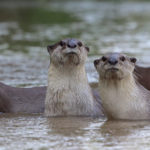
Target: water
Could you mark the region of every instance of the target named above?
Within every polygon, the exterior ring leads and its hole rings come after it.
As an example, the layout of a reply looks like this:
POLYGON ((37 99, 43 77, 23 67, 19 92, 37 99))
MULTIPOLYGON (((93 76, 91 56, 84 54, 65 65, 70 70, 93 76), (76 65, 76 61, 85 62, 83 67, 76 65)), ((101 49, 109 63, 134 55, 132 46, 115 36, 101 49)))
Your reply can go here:
MULTIPOLYGON (((47 85, 47 72, 49 64, 49 56, 46 49, 46 46, 67 37, 74 37, 80 39, 89 46, 91 50, 86 65, 89 82, 97 82, 98 76, 92 63, 94 59, 100 57, 103 53, 110 52, 123 52, 129 55, 137 57, 139 65, 149 66, 150 62, 149 58, 150 54, 150 2, 127 2, 119 1, 115 2, 85 1, 62 0, 58 1, 33 1, 17 0, 12 2, 11 0, 1 0, 0 3, 0 81, 12 86, 23 87, 29 87, 47 85)), ((150 122, 146 121, 106 121, 102 119, 82 118, 47 118, 42 115, 1 114, 0 117, 1 126, 0 130, 0 149, 39 149, 44 150, 48 149, 91 150, 105 149, 108 150, 116 149, 133 150, 133 149, 140 150, 148 150, 150 145, 150 122)))
POLYGON ((36 115, 29 115, 31 116, 25 115, 5 115, 0 117, 1 126, 0 131, 0 144, 1 150, 6 149, 26 149, 30 150, 32 149, 49 150, 47 149, 56 150, 60 149, 69 150, 97 150, 102 149, 109 150, 113 149, 130 150, 136 149, 137 150, 148 150, 150 145, 150 138, 149 134, 150 126, 149 127, 150 122, 146 121, 135 121, 131 122, 125 121, 109 121, 105 122, 100 119, 84 118, 75 118, 77 117, 69 118, 46 118, 42 116, 36 115))

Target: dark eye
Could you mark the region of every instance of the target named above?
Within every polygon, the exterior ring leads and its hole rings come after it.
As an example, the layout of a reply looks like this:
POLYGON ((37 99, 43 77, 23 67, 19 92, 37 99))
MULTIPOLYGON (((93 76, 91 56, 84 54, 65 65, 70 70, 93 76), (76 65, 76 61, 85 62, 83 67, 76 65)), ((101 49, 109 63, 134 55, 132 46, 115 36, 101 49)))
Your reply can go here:
POLYGON ((137 59, 133 57, 131 59, 130 57, 130 61, 133 63, 136 63, 137 59))
POLYGON ((108 59, 104 56, 101 58, 103 62, 104 62, 108 59))
POLYGON ((66 45, 67 44, 63 41, 60 41, 60 46, 62 46, 62 47, 66 45))
POLYGON ((123 56, 121 56, 120 59, 121 61, 125 61, 127 59, 123 56))
POLYGON ((79 41, 78 44, 78 46, 82 47, 81 46, 83 45, 82 42, 79 41))

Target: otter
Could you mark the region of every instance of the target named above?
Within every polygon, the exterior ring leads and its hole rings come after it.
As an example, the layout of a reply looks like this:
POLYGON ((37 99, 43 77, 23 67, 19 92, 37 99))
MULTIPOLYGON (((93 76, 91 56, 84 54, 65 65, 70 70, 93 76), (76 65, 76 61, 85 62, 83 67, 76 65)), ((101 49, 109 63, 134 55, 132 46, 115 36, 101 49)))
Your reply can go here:
MULTIPOLYGON (((19 88, 10 86, 0 82, 0 112, 5 113, 30 113, 28 114, 35 113, 44 113, 45 105, 45 98, 47 87, 47 86, 38 87, 26 88, 19 88)), ((149 79, 150 73, 150 69, 148 66, 147 68, 141 67, 136 65, 135 70, 135 71, 138 76, 138 82, 144 86, 145 88, 150 89, 150 77, 149 79)), ((101 102, 99 93, 97 89, 97 88, 94 87, 90 85, 92 89, 92 93, 96 102, 95 104, 98 103, 100 109, 102 110, 101 106, 101 102)), ((53 45, 54 46, 53 48, 59 44, 58 43, 53 45)))
POLYGON ((99 90, 103 107, 108 118, 109 119, 118 119, 139 120, 145 120, 150 119, 150 91, 143 87, 138 81, 135 73, 134 72, 136 60, 136 58, 132 57, 131 58, 125 55, 126 54, 116 53, 110 53, 105 55, 101 58, 94 61, 94 64, 96 69, 99 74, 99 90))
POLYGON ((65 39, 53 45, 48 46, 47 48, 50 55, 50 64, 48 76, 48 85, 46 94, 45 105, 45 110, 44 114, 49 117, 56 116, 103 116, 103 114, 100 102, 96 100, 98 99, 94 99, 91 89, 88 82, 85 70, 85 64, 87 56, 88 51, 89 53, 89 48, 85 46, 82 42, 76 39, 65 39))
MULTIPOLYGON (((47 86, 40 87, 26 88, 20 88, 9 86, 5 84, 0 82, 0 112, 7 113, 43 113, 45 108, 45 99, 47 86)), ((94 99, 93 106, 95 109, 94 113, 100 112, 101 115, 102 113, 100 99, 99 95, 95 88, 92 89, 92 90, 88 87, 90 86, 85 86, 83 85, 84 90, 88 89, 89 92, 93 92, 92 93, 90 96, 92 95, 92 99, 94 99), (97 107, 98 105, 99 109, 97 107), (100 108, 101 110, 99 110, 100 108)), ((80 46, 80 50, 84 50, 85 47, 85 51, 86 50, 89 51, 88 47, 81 46, 82 42, 79 41, 78 44, 80 46)), ((53 46, 55 46, 61 42, 57 42, 59 43, 53 44, 53 46)), ((82 96, 80 95, 74 95, 77 97, 82 96)), ((86 81, 88 79, 86 78, 82 78, 86 81)), ((86 51, 85 52, 85 58, 87 54, 86 51)), ((85 94, 87 94, 83 92, 83 96, 85 94)), ((71 59, 72 56, 68 58, 71 59)), ((83 59, 80 60, 83 61, 85 60, 83 59)), ((85 73, 84 71, 80 73, 85 73)), ((76 59, 77 58, 78 60, 78 57, 74 58, 76 59)), ((77 78, 78 80, 78 76, 76 76, 77 78)), ((77 103, 78 105, 78 101, 76 101, 77 103)), ((77 66, 79 65, 77 64, 76 64, 77 66)), ((81 68, 80 72, 82 70, 81 68)), ((49 45, 48 48, 50 47, 49 45)), ((86 100, 86 95, 85 98, 86 100)), ((84 62, 80 62, 82 63, 84 62)), ((79 66, 78 68, 80 68, 79 66)), ((81 106, 80 104, 79 106, 81 106)), ((52 46, 51 47, 52 49, 52 46)), ((61 82, 61 79, 60 80, 61 82)))

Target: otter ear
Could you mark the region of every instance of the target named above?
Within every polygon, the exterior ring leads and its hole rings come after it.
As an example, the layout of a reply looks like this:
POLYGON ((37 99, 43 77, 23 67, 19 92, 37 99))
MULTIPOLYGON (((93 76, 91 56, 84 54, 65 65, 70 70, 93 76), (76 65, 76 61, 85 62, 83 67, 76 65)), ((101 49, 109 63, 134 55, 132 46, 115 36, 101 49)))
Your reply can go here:
POLYGON ((136 63, 137 59, 135 57, 131 57, 130 60, 132 63, 136 63))
POLYGON ((90 50, 90 48, 86 46, 85 45, 85 49, 87 50, 88 53, 90 50))
POLYGON ((54 46, 52 45, 48 45, 47 48, 48 53, 51 54, 53 52, 54 48, 54 46))
POLYGON ((94 61, 94 65, 95 67, 99 64, 100 60, 101 59, 97 59, 95 60, 94 61))

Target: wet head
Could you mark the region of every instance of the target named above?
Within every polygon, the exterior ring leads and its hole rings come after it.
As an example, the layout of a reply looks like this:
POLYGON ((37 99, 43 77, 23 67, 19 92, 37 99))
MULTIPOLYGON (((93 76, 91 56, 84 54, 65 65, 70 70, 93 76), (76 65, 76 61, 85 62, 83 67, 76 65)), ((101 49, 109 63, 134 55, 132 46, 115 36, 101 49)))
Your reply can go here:
POLYGON ((55 44, 47 46, 48 51, 50 55, 50 59, 53 64, 61 66, 59 65, 74 65, 72 66, 76 65, 76 66, 80 64, 84 64, 87 56, 87 54, 89 50, 89 48, 85 46, 84 45, 80 40, 74 39, 66 39, 62 40, 55 44))
POLYGON ((135 66, 136 58, 131 58, 125 55, 126 54, 118 53, 110 53, 103 56, 99 59, 95 60, 94 63, 95 67, 99 74, 101 79, 114 80, 120 80, 129 76, 132 75, 135 66))

